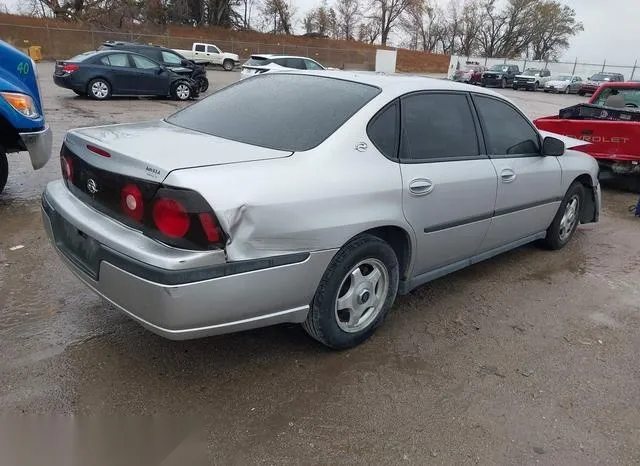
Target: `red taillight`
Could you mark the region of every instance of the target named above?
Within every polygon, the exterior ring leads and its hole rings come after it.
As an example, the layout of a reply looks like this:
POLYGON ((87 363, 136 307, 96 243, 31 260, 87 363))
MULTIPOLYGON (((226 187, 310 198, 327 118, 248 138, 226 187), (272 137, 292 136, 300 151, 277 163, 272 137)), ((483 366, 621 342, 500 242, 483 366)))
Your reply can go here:
POLYGON ((160 198, 154 204, 152 214, 154 222, 157 228, 161 233, 170 238, 183 238, 189 230, 190 224, 190 219, 187 211, 180 202, 172 199, 164 198, 160 198))
POLYGON ((110 153, 105 150, 95 146, 91 145, 86 146, 88 150, 104 157, 110 158, 111 157, 110 153))
POLYGON ((144 214, 144 204, 142 195, 140 190, 135 184, 126 184, 121 191, 121 204, 124 214, 137 221, 141 221, 144 214))
POLYGON ((209 243, 216 244, 221 242, 221 236, 215 220, 212 214, 208 213, 200 213, 199 218, 204 232, 206 236, 209 243))
POLYGON ((60 159, 61 163, 61 167, 63 178, 68 181, 73 181, 73 164, 72 159, 68 156, 63 155, 60 159))
POLYGON ((72 73, 78 70, 79 69, 79 65, 73 64, 68 64, 63 66, 62 71, 68 73, 72 73))

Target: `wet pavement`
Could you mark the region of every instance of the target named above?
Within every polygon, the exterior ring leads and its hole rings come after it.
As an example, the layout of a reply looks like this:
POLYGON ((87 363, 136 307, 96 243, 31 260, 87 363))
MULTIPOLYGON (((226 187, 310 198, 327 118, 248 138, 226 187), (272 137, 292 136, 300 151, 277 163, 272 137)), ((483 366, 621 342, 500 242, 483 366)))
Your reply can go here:
MULTIPOLYGON (((640 461, 640 223, 628 210, 638 195, 605 188, 602 223, 580 227, 570 245, 558 253, 527 246, 433 282, 398 300, 393 312, 372 339, 356 349, 332 353, 310 339, 298 326, 288 325, 188 342, 169 342, 146 331, 91 294, 57 259, 42 230, 38 199, 47 181, 60 177, 57 153, 43 170, 32 172, 25 154, 10 156, 10 181, 0 203, 0 413, 107 415, 112 419, 144 415, 167 416, 195 423, 192 432, 193 451, 205 451, 211 464, 636 464, 640 461)), ((56 152, 66 129, 80 126, 146 120, 166 116, 181 104, 153 99, 117 100, 96 104, 52 85, 50 64, 42 64, 40 71, 47 116, 55 135, 56 152)), ((504 91, 532 117, 555 113, 559 107, 579 101, 580 97, 504 91)), ((239 74, 208 71, 217 88, 236 79, 239 74)))

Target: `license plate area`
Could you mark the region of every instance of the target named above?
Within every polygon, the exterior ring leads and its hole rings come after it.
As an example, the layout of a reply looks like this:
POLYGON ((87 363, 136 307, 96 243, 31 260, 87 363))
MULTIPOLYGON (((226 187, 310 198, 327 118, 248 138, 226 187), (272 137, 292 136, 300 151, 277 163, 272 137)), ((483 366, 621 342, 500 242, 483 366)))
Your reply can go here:
POLYGON ((55 212, 50 217, 55 240, 57 247, 63 252, 65 256, 94 280, 98 280, 98 276, 100 261, 100 246, 98 242, 68 222, 55 212))

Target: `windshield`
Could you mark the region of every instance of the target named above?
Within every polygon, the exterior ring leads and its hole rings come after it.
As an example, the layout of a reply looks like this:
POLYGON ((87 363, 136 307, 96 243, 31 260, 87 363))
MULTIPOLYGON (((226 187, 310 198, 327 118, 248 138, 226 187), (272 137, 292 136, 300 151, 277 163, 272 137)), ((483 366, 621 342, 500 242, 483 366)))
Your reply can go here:
POLYGON ((277 74, 264 74, 244 80, 220 90, 209 97, 170 116, 166 121, 178 126, 235 141, 267 148, 294 152, 310 150, 320 144, 381 91, 378 87, 339 79, 307 75, 277 74))
POLYGON ((561 76, 554 77, 553 80, 562 81, 570 81, 572 80, 572 76, 568 75, 559 75, 561 76))
POLYGON ((624 103, 624 107, 637 109, 640 108, 640 88, 632 89, 624 89, 606 88, 602 90, 594 104, 600 106, 615 106, 611 104, 613 100, 620 100, 618 96, 622 96, 624 103))
POLYGON ((534 76, 539 73, 540 73, 540 70, 530 69, 523 71, 523 75, 528 76, 534 76))
POLYGON ((490 68, 490 71, 500 71, 504 72, 508 71, 509 67, 506 65, 495 65, 490 68))

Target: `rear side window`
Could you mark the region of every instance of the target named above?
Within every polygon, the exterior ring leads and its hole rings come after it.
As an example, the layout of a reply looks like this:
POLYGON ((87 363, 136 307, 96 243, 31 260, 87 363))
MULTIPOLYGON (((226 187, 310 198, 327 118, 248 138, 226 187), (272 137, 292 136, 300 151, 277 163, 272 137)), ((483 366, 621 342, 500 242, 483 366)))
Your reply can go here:
POLYGON ((474 99, 477 110, 481 120, 489 154, 494 155, 540 155, 539 136, 527 119, 507 103, 491 98, 475 95, 474 99))
POLYGON ((375 116, 368 126, 367 131, 369 137, 379 151, 388 158, 397 158, 398 132, 398 105, 397 101, 391 104, 375 116))
POLYGON ((320 144, 381 91, 376 87, 344 80, 314 76, 303 76, 287 74, 265 74, 238 82, 213 94, 209 97, 170 116, 166 121, 175 125, 227 139, 272 149, 291 151, 306 151, 320 144))
POLYGON ((101 61, 103 64, 118 67, 130 67, 129 59, 127 54, 112 54, 101 58, 101 61))
POLYGON ((200 52, 205 52, 205 46, 201 44, 199 44, 195 46, 195 51, 200 52))
POLYGON ((299 58, 287 58, 285 62, 285 66, 290 68, 299 69, 306 69, 306 66, 303 60, 299 58))
POLYGON ((317 63, 312 60, 311 60, 305 59, 307 60, 304 60, 306 67, 307 70, 319 70, 323 69, 323 67, 317 63))
POLYGON ((476 129, 467 97, 462 94, 435 94, 416 94, 405 96, 401 102, 402 124, 402 132, 400 158, 404 160, 444 160, 452 158, 464 158, 478 156, 479 152, 476 129))

